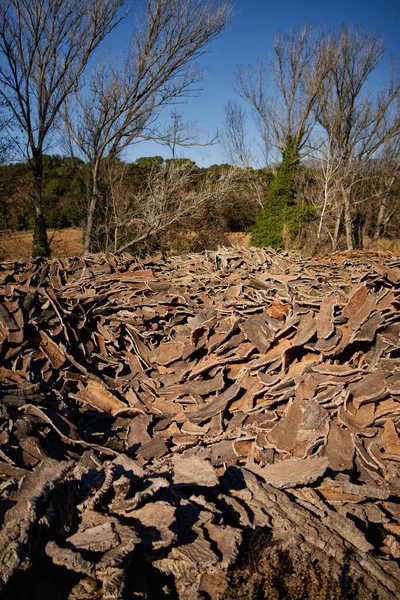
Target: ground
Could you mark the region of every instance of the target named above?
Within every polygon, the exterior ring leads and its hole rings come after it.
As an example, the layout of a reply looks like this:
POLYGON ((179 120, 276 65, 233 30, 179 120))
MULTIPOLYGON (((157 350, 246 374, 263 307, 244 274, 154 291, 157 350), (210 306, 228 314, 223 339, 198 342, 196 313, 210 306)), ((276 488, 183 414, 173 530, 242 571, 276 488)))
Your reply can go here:
MULTIPOLYGON (((52 255, 59 258, 71 256, 81 255, 83 251, 82 236, 82 230, 77 228, 67 228, 60 230, 48 230, 49 238, 51 242, 51 247, 52 255)), ((32 231, 24 231, 22 232, 16 232, 11 234, 6 232, 0 233, 0 260, 7 260, 20 259, 25 260, 30 258, 32 249, 32 231)))
MULTIPOLYGON (((60 258, 72 256, 80 256, 83 252, 83 245, 82 241, 83 235, 82 229, 78 228, 67 228, 59 230, 48 230, 51 246, 52 256, 56 258, 60 258)), ((0 260, 26 260, 31 257, 32 243, 32 232, 28 231, 8 233, 4 231, 0 233, 0 260)), ((226 234, 226 237, 232 246, 249 247, 250 243, 250 233, 242 232, 231 232, 226 234)), ((383 239, 379 241, 376 249, 383 251, 395 252, 397 255, 400 251, 400 241, 394 241, 383 239)), ((366 249, 368 249, 371 241, 366 238, 366 249)))

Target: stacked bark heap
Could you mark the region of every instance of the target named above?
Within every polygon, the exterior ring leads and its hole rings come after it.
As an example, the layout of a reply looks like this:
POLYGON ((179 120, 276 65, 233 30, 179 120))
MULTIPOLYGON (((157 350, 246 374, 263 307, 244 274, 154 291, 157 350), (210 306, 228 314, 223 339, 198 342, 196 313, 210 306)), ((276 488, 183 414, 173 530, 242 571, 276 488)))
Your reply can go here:
POLYGON ((304 554, 315 552, 328 556, 332 581, 342 576, 344 563, 361 597, 395 598, 400 593, 400 507, 397 500, 400 489, 400 351, 400 259, 371 253, 335 254, 325 259, 311 260, 267 250, 223 249, 217 252, 138 262, 131 257, 99 256, 25 264, 11 263, 0 265, 0 486, 1 492, 0 577, 2 598, 12 598, 19 581, 32 581, 47 598, 56 581, 70 582, 52 598, 120 598, 175 597, 224 599, 232 570, 255 535, 263 534, 266 546, 295 547, 304 554))

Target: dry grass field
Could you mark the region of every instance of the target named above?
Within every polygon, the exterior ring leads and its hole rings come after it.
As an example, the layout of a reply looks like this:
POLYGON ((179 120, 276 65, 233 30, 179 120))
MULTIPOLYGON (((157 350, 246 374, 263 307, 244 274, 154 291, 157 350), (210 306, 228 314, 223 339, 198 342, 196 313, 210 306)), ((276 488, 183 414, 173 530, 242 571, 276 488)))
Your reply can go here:
MULTIPOLYGON (((0 260, 13 260, 17 259, 24 260, 29 259, 31 255, 32 245, 32 231, 14 232, 13 233, 3 232, 0 235, 0 260)), ((70 256, 81 255, 83 251, 82 236, 82 230, 77 228, 68 228, 60 230, 49 230, 49 237, 51 241, 52 256, 60 258, 70 256)))
MULTIPOLYGON (((53 257, 61 258, 69 256, 79 256, 83 253, 82 234, 82 230, 77 228, 67 228, 59 230, 49 230, 49 237, 51 241, 51 249, 53 257)), ((26 260, 30 258, 32 246, 32 231, 24 231, 14 233, 0 232, 0 260, 26 260)), ((249 247, 250 233, 235 232, 225 234, 231 244, 245 247, 249 247)))
MULTIPOLYGON (((14 232, 10 233, 4 231, 0 233, 0 261, 15 260, 26 260, 31 257, 32 241, 33 231, 14 232)), ((51 243, 52 258, 61 258, 69 256, 79 256, 83 254, 82 230, 78 228, 68 228, 59 230, 49 230, 49 236, 51 243)), ((250 233, 242 232, 229 232, 224 235, 231 246, 250 247, 250 233)), ((393 241, 384 238, 378 242, 376 249, 381 252, 388 252, 396 255, 400 255, 400 240, 393 241)), ((365 237, 365 249, 369 249, 371 245, 371 240, 365 237)))

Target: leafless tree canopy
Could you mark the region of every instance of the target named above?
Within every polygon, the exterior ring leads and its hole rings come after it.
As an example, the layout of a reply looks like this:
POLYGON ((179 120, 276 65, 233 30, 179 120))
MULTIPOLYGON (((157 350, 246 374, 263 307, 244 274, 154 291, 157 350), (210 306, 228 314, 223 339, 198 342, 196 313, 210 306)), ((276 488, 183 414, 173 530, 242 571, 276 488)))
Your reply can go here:
POLYGON ((223 143, 229 161, 233 164, 237 164, 241 166, 249 166, 251 161, 251 154, 249 140, 247 133, 247 117, 246 112, 242 106, 235 102, 229 100, 225 107, 224 134, 223 143))
POLYGON ((31 163, 35 184, 34 198, 37 218, 43 221, 42 192, 42 157, 46 140, 53 129, 61 106, 70 92, 78 88, 81 76, 91 56, 100 43, 120 21, 124 14, 120 12, 126 0, 2 0, 0 4, 0 94, 24 134, 24 153, 31 163))
POLYGON ((288 136, 294 139, 299 149, 305 146, 315 123, 313 108, 320 93, 331 64, 332 56, 329 44, 329 39, 322 30, 314 28, 307 22, 299 31, 293 28, 290 34, 277 33, 274 43, 274 53, 270 58, 268 71, 260 60, 256 66, 240 67, 238 72, 237 91, 253 108, 257 116, 269 131, 275 146, 280 152, 284 150, 288 136))
MULTIPOLYGON (((369 202, 379 203, 377 229, 381 232, 387 218, 390 194, 398 172, 398 139, 400 135, 400 79, 398 70, 393 62, 389 79, 379 93, 370 88, 370 78, 384 57, 386 48, 383 39, 375 34, 366 33, 361 27, 343 26, 337 34, 306 23, 301 30, 292 29, 290 34, 277 34, 268 70, 260 61, 256 66, 241 67, 238 72, 237 89, 240 96, 252 107, 256 121, 266 139, 270 139, 280 154, 284 152, 288 139, 294 144, 299 158, 310 157, 318 167, 315 173, 314 187, 305 200, 315 206, 319 217, 317 237, 321 236, 329 221, 328 233, 335 249, 343 221, 345 230, 347 249, 361 246, 364 215, 369 202), (387 161, 387 150, 390 146, 391 158, 387 161)), ((230 108, 230 131, 235 130, 230 150, 244 147, 243 126, 230 108)))
POLYGON ((120 252, 129 249, 151 238, 169 231, 173 228, 180 228, 185 220, 199 217, 204 210, 209 210, 228 202, 241 176, 240 168, 227 167, 216 177, 211 173, 196 175, 191 161, 175 159, 164 165, 155 164, 149 169, 141 186, 135 191, 127 189, 124 183, 126 164, 116 160, 110 163, 106 173, 107 193, 101 207, 103 218, 96 221, 93 228, 93 237, 105 251, 120 252))
POLYGON ((176 109, 171 109, 169 120, 165 126, 160 128, 158 127, 153 131, 149 129, 148 137, 167 147, 170 150, 172 159, 177 158, 178 148, 182 148, 200 146, 207 146, 215 144, 218 140, 219 136, 218 132, 206 139, 202 139, 202 135, 198 128, 198 124, 196 120, 185 121, 183 115, 179 113, 176 109))
POLYGON ((144 14, 138 15, 129 49, 122 63, 113 68, 101 66, 96 70, 92 79, 89 93, 78 90, 73 101, 65 103, 63 114, 67 134, 89 163, 92 171, 92 189, 90 194, 85 242, 85 251, 90 252, 94 215, 98 199, 98 188, 101 166, 105 166, 104 158, 112 159, 119 155, 123 149, 144 137, 151 137, 152 126, 163 108, 181 98, 191 96, 203 75, 194 62, 208 49, 210 43, 228 24, 231 14, 231 6, 224 1, 216 8, 211 0, 200 2, 196 0, 147 0, 144 14))
POLYGON ((387 85, 377 94, 372 93, 368 86, 369 78, 384 57, 385 47, 383 40, 375 34, 369 34, 359 27, 343 27, 339 35, 330 34, 330 43, 335 57, 315 106, 315 113, 319 124, 323 127, 330 150, 329 162, 341 176, 335 178, 340 184, 341 195, 339 218, 342 212, 344 217, 347 248, 352 249, 361 244, 359 229, 361 203, 366 203, 368 196, 361 185, 367 178, 374 182, 376 175, 372 176, 371 163, 379 159, 385 147, 400 136, 400 121, 399 102, 400 78, 393 71, 387 85))

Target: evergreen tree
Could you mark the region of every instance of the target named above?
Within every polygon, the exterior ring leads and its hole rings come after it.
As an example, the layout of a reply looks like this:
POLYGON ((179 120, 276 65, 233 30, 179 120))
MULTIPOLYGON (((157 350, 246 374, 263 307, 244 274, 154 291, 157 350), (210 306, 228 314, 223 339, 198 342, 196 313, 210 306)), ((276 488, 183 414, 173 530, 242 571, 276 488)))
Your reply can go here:
POLYGON ((298 145, 292 136, 288 136, 286 140, 286 147, 282 154, 282 161, 277 170, 276 174, 269 187, 264 205, 252 230, 251 240, 251 244, 255 246, 262 247, 270 246, 274 248, 280 248, 284 245, 283 240, 284 223, 290 223, 294 206, 294 185, 297 167, 299 162, 299 158, 298 145))

